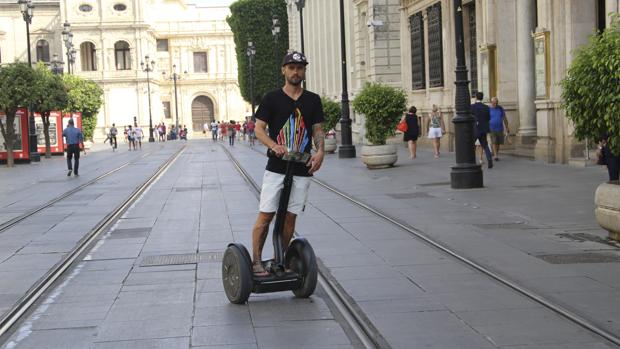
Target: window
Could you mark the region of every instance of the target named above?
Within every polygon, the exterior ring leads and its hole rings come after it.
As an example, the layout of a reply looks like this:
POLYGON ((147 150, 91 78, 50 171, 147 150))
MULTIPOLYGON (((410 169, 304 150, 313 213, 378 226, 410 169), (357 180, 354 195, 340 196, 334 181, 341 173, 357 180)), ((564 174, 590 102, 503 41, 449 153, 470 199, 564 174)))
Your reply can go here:
POLYGON ((169 119, 171 118, 170 111, 170 102, 166 101, 165 101, 161 103, 163 103, 164 118, 169 119))
POLYGON ((199 73, 206 73, 208 68, 207 63, 207 53, 205 52, 195 52, 193 53, 194 65, 194 72, 199 73))
POLYGON ((129 44, 124 41, 119 41, 114 44, 115 54, 115 61, 117 70, 131 70, 131 64, 129 44))
POLYGON ((156 41, 157 47, 157 51, 160 52, 168 52, 168 39, 157 39, 156 41))
POLYGON ((470 89, 472 97, 478 91, 477 70, 477 47, 476 26, 476 22, 475 3, 473 2, 467 6, 468 10, 469 28, 469 46, 470 78, 471 82, 470 89))
POLYGON ((428 22, 428 37, 429 71, 429 87, 439 87, 443 86, 443 61, 442 38, 441 4, 438 3, 427 8, 428 22))
POLYGON ((121 12, 121 11, 125 11, 127 8, 128 7, 124 4, 120 3, 113 5, 114 10, 121 12))
POLYGON ((425 56, 424 47, 424 29, 422 12, 419 12, 410 17, 411 45, 412 80, 412 90, 425 89, 425 63, 424 54, 425 56))
POLYGON ((37 61, 50 62, 49 43, 45 40, 40 40, 37 42, 36 49, 36 53, 37 61))
POLYGON ((83 4, 79 6, 79 10, 82 12, 91 12, 93 8, 91 5, 87 4, 83 4))
POLYGON ((89 42, 85 42, 80 45, 80 53, 81 65, 82 71, 97 71, 96 62, 96 50, 94 44, 89 42))

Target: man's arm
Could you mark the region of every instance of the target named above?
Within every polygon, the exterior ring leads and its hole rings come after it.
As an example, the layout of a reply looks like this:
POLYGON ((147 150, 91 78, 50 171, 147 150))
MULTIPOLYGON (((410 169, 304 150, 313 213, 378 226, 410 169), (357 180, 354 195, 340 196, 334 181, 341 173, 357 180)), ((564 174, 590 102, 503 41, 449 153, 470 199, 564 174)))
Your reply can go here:
POLYGON ((255 130, 255 135, 258 140, 274 152, 279 157, 286 154, 287 150, 285 146, 278 144, 270 138, 266 131, 267 124, 264 120, 256 119, 255 130))
POLYGON ((312 130, 312 135, 314 144, 317 151, 324 151, 325 138, 325 134, 323 130, 323 124, 321 123, 317 123, 313 125, 312 130))

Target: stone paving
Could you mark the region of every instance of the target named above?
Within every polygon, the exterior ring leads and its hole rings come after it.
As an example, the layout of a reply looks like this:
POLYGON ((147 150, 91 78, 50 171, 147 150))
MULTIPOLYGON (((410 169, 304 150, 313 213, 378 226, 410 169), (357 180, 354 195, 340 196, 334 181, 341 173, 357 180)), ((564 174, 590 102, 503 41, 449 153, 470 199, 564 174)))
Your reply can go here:
MULTIPOLYGON (((288 292, 251 296, 248 305, 229 305, 221 287, 219 254, 233 240, 250 246, 249 230, 257 211, 257 200, 218 145, 202 140, 191 142, 179 158, 65 278, 18 327, 2 348, 291 348, 346 348, 359 347, 320 289, 311 299, 297 300, 288 292), (146 266, 146 259, 164 255, 193 255, 197 253, 213 257, 193 264, 146 266)), ((601 168, 578 169, 507 158, 485 173, 486 189, 461 191, 449 190, 449 168, 453 160, 450 155, 435 161, 424 149, 417 160, 400 161, 396 168, 368 172, 358 159, 340 159, 330 154, 317 178, 347 192, 503 274, 615 330, 618 326, 620 279, 616 263, 550 265, 536 255, 598 251, 618 254, 618 249, 592 241, 578 242, 566 237, 576 233, 604 236, 593 220, 592 189, 605 178, 601 168)), ((612 348, 613 346, 524 297, 316 185, 312 185, 308 208, 298 221, 298 233, 309 238, 323 266, 358 305, 392 348, 612 348)), ((55 234, 66 239, 59 241, 39 240, 46 235, 22 237, 30 242, 18 249, 19 234, 0 234, 1 246, 14 246, 15 251, 32 248, 1 259, 0 268, 14 277, 10 283, 0 283, 0 301, 10 303, 10 295, 20 294, 25 270, 44 271, 99 214, 104 215, 139 180, 177 149, 178 142, 146 146, 143 153, 153 152, 131 167, 135 176, 118 173, 118 178, 101 181, 102 188, 85 189, 79 206, 65 204, 22 226, 22 234, 41 228, 48 216, 68 219, 79 228, 71 230, 60 225, 55 234), (89 189, 100 195, 94 199, 86 195, 89 189)), ((259 184, 265 157, 239 144, 231 151, 259 184)), ((91 153, 102 173, 139 152, 113 154, 104 150, 91 153)), ((76 178, 62 178, 62 170, 55 184, 42 188, 42 203, 65 191, 76 178)), ((34 167, 22 166, 18 170, 35 179, 48 168, 63 168, 54 160, 34 167)), ((19 182, 4 175, 10 170, 1 169, 0 181, 19 182)), ((80 181, 87 181, 87 161, 80 181)), ((271 254, 268 241, 265 256, 271 254)), ((406 159, 403 148, 399 159, 406 159)))

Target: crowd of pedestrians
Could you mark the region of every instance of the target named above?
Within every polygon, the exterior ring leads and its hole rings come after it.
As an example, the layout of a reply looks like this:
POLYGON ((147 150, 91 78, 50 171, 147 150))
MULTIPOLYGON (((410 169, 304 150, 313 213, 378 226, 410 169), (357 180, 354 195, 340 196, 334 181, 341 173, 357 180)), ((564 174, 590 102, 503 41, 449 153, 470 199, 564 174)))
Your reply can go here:
POLYGON ((248 117, 246 117, 244 122, 237 122, 236 120, 222 121, 213 121, 210 123, 205 123, 203 126, 203 133, 207 138, 210 133, 212 141, 221 141, 228 140, 229 146, 234 146, 236 140, 240 140, 247 141, 250 146, 255 145, 255 122, 248 117))

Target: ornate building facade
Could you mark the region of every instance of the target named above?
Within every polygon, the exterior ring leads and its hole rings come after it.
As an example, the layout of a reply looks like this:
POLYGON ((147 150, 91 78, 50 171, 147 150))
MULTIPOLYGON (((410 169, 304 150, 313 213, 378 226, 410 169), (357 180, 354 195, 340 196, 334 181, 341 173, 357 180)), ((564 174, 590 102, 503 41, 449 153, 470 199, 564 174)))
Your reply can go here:
MULTIPOLYGON (((76 52, 71 72, 98 83, 104 91, 104 103, 99 115, 95 138, 102 138, 112 123, 121 126, 137 123, 147 130, 151 118, 153 126, 162 122, 169 126, 175 124, 178 110, 178 124, 187 126, 190 131, 202 132, 202 125, 213 120, 240 120, 251 113, 248 105, 241 97, 237 80, 237 67, 233 34, 225 20, 230 13, 227 7, 199 6, 179 0, 43 0, 35 1, 34 18, 30 29, 32 61, 50 62, 55 55, 67 62, 65 46, 62 37, 65 22, 69 22, 76 52), (141 63, 154 62, 154 69, 146 74, 141 63), (176 100, 173 73, 177 73, 176 100)), ((16 1, 0 0, 0 63, 27 61, 26 30, 16 1)))
MULTIPOLYGON (((602 30, 609 25, 610 13, 617 13, 620 6, 619 0, 462 0, 467 67, 470 73, 470 92, 483 91, 487 100, 493 96, 498 97, 501 105, 506 109, 514 142, 506 149, 514 154, 548 162, 582 164, 587 156, 584 143, 574 140, 572 127, 565 116, 562 106, 560 81, 564 78, 573 55, 596 30, 602 30)), ((454 2, 449 0, 345 0, 345 17, 349 99, 353 99, 365 81, 380 81, 403 89, 407 93, 409 105, 415 105, 422 115, 426 115, 434 104, 438 105, 444 114, 448 135, 441 140, 452 151, 454 144, 452 124, 456 58, 454 38, 454 2)), ((340 100, 341 89, 340 76, 339 1, 323 0, 308 0, 303 10, 305 52, 311 64, 307 84, 309 89, 340 100)), ((291 47, 300 48, 300 22, 295 0, 287 0, 289 8, 289 32, 291 47)), ((354 141, 364 141, 363 115, 353 114, 354 141)))

